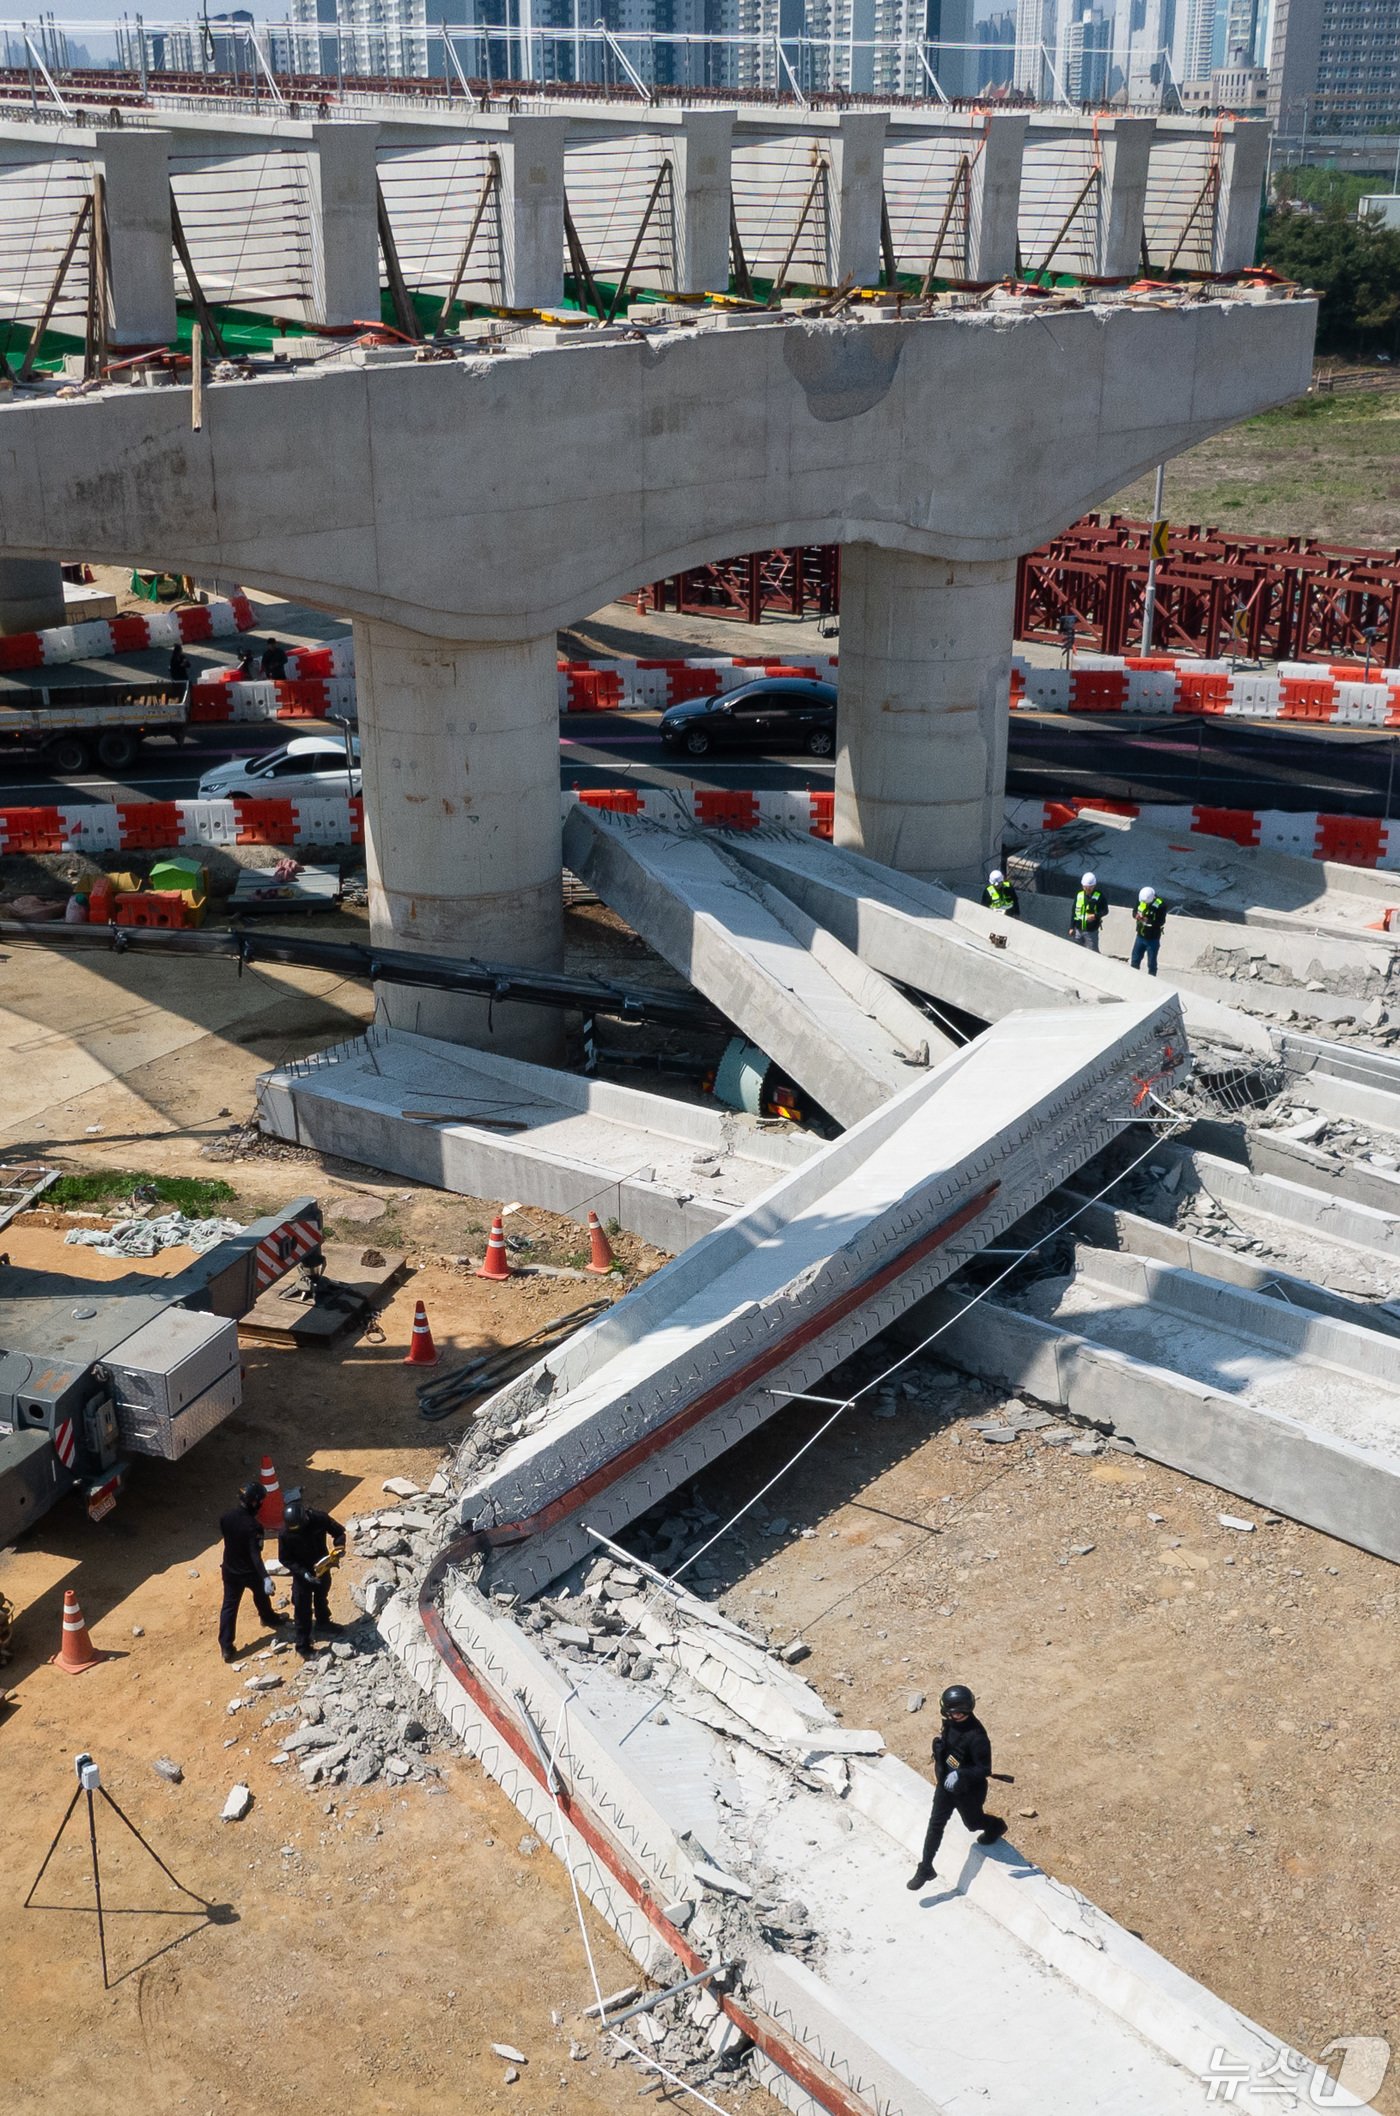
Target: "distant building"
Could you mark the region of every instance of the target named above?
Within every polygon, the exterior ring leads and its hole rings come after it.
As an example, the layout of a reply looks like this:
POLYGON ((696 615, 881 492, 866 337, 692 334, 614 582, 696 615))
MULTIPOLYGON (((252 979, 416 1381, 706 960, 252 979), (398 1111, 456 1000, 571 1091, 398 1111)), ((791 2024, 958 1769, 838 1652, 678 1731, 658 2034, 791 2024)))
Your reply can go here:
POLYGON ((1014 9, 1007 9, 975 22, 974 37, 981 48, 975 54, 973 93, 979 94, 990 88, 1008 88, 1013 84, 1016 13, 1014 9))
POLYGON ((1269 72, 1268 115, 1278 131, 1287 134, 1387 131, 1400 126, 1400 7, 1395 0, 1274 0, 1267 64, 1269 72))
POLYGON ((1267 68, 1247 63, 1234 62, 1216 69, 1210 78, 1211 106, 1242 116, 1264 116, 1267 106, 1269 76, 1267 68))

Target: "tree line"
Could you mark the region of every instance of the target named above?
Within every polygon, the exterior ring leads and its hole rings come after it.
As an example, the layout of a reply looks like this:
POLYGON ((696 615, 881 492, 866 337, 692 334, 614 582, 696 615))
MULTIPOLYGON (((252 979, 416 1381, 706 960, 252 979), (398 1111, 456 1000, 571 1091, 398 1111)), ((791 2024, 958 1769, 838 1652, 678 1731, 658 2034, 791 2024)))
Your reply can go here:
POLYGON ((1400 230, 1353 218, 1360 193, 1380 189, 1378 182, 1314 168, 1282 171, 1275 183, 1275 203, 1262 217, 1258 255, 1263 263, 1321 295, 1318 350, 1357 358, 1400 351, 1400 230))

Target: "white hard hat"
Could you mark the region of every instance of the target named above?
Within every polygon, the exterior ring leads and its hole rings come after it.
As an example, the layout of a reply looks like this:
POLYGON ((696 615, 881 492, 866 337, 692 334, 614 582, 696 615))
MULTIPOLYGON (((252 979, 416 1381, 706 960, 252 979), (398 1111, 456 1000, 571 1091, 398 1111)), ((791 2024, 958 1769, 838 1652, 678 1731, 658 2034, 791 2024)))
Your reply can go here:
POLYGON ((1147 903, 1153 900, 1156 894, 1155 888, 1151 885, 1143 885, 1138 891, 1138 899, 1140 903, 1147 903))
POLYGON ((1096 884, 1097 879, 1095 874, 1091 871, 1087 871, 1081 877, 1081 887, 1086 889, 1093 888, 1096 884))
POLYGON ((989 884, 1000 884, 1004 879, 1003 871, 999 868, 995 868, 990 871, 988 878, 989 884))

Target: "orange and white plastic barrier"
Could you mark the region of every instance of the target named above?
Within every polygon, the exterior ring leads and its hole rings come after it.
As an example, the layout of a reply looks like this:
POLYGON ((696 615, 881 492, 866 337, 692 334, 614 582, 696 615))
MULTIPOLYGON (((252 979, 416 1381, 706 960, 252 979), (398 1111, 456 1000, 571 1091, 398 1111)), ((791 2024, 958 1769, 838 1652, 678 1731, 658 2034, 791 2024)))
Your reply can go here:
POLYGON ((1024 830, 1055 830, 1077 821, 1084 812, 1098 811, 1136 819, 1157 830, 1225 839, 1241 847, 1374 869, 1400 869, 1400 821, 1310 812, 1239 810, 1204 805, 1136 804, 1092 797, 1067 801, 1017 801, 1007 803, 1007 822, 1024 830))
POLYGON ((1019 655, 1012 660, 1011 707, 1063 713, 1209 716, 1249 721, 1293 722, 1382 729, 1400 727, 1400 670, 1366 669, 1364 664, 1281 663, 1270 669, 1239 668, 1230 662, 1169 655, 1114 657, 1080 653, 1069 668, 1033 664, 1019 655))
POLYGON ((247 597, 237 590, 230 598, 199 605, 185 605, 169 609, 153 607, 148 613, 82 622, 0 638, 0 673, 68 664, 91 656, 133 653, 160 646, 191 645, 253 629, 259 621, 247 597))
MULTIPOLYGON (((303 801, 241 798, 222 801, 141 802, 0 809, 0 853, 112 852, 245 845, 308 848, 363 843, 362 802, 327 798, 303 801)), ((1021 828, 1054 830, 1074 821, 1083 808, 1139 817, 1153 828, 1229 839, 1237 845, 1373 868, 1400 869, 1400 822, 1310 812, 1235 810, 1200 805, 1130 804, 1090 798, 1074 801, 1020 801, 1008 803, 1008 819, 1021 828)), ((636 786, 565 792, 565 812, 572 802, 642 817, 672 829, 679 820, 717 829, 744 830, 775 826, 831 840, 835 794, 829 791, 636 786)))

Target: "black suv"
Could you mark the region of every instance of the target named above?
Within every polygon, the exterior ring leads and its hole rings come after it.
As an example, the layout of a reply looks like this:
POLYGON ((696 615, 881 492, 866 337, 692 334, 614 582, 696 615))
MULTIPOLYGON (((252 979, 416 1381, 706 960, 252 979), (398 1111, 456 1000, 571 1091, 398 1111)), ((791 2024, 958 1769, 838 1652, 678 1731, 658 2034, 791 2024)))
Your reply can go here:
POLYGON ((802 750, 817 757, 831 756, 835 750, 837 691, 831 683, 799 677, 763 677, 721 695, 679 703, 667 709, 659 722, 662 744, 697 758, 719 747, 759 747, 775 750, 802 750))

